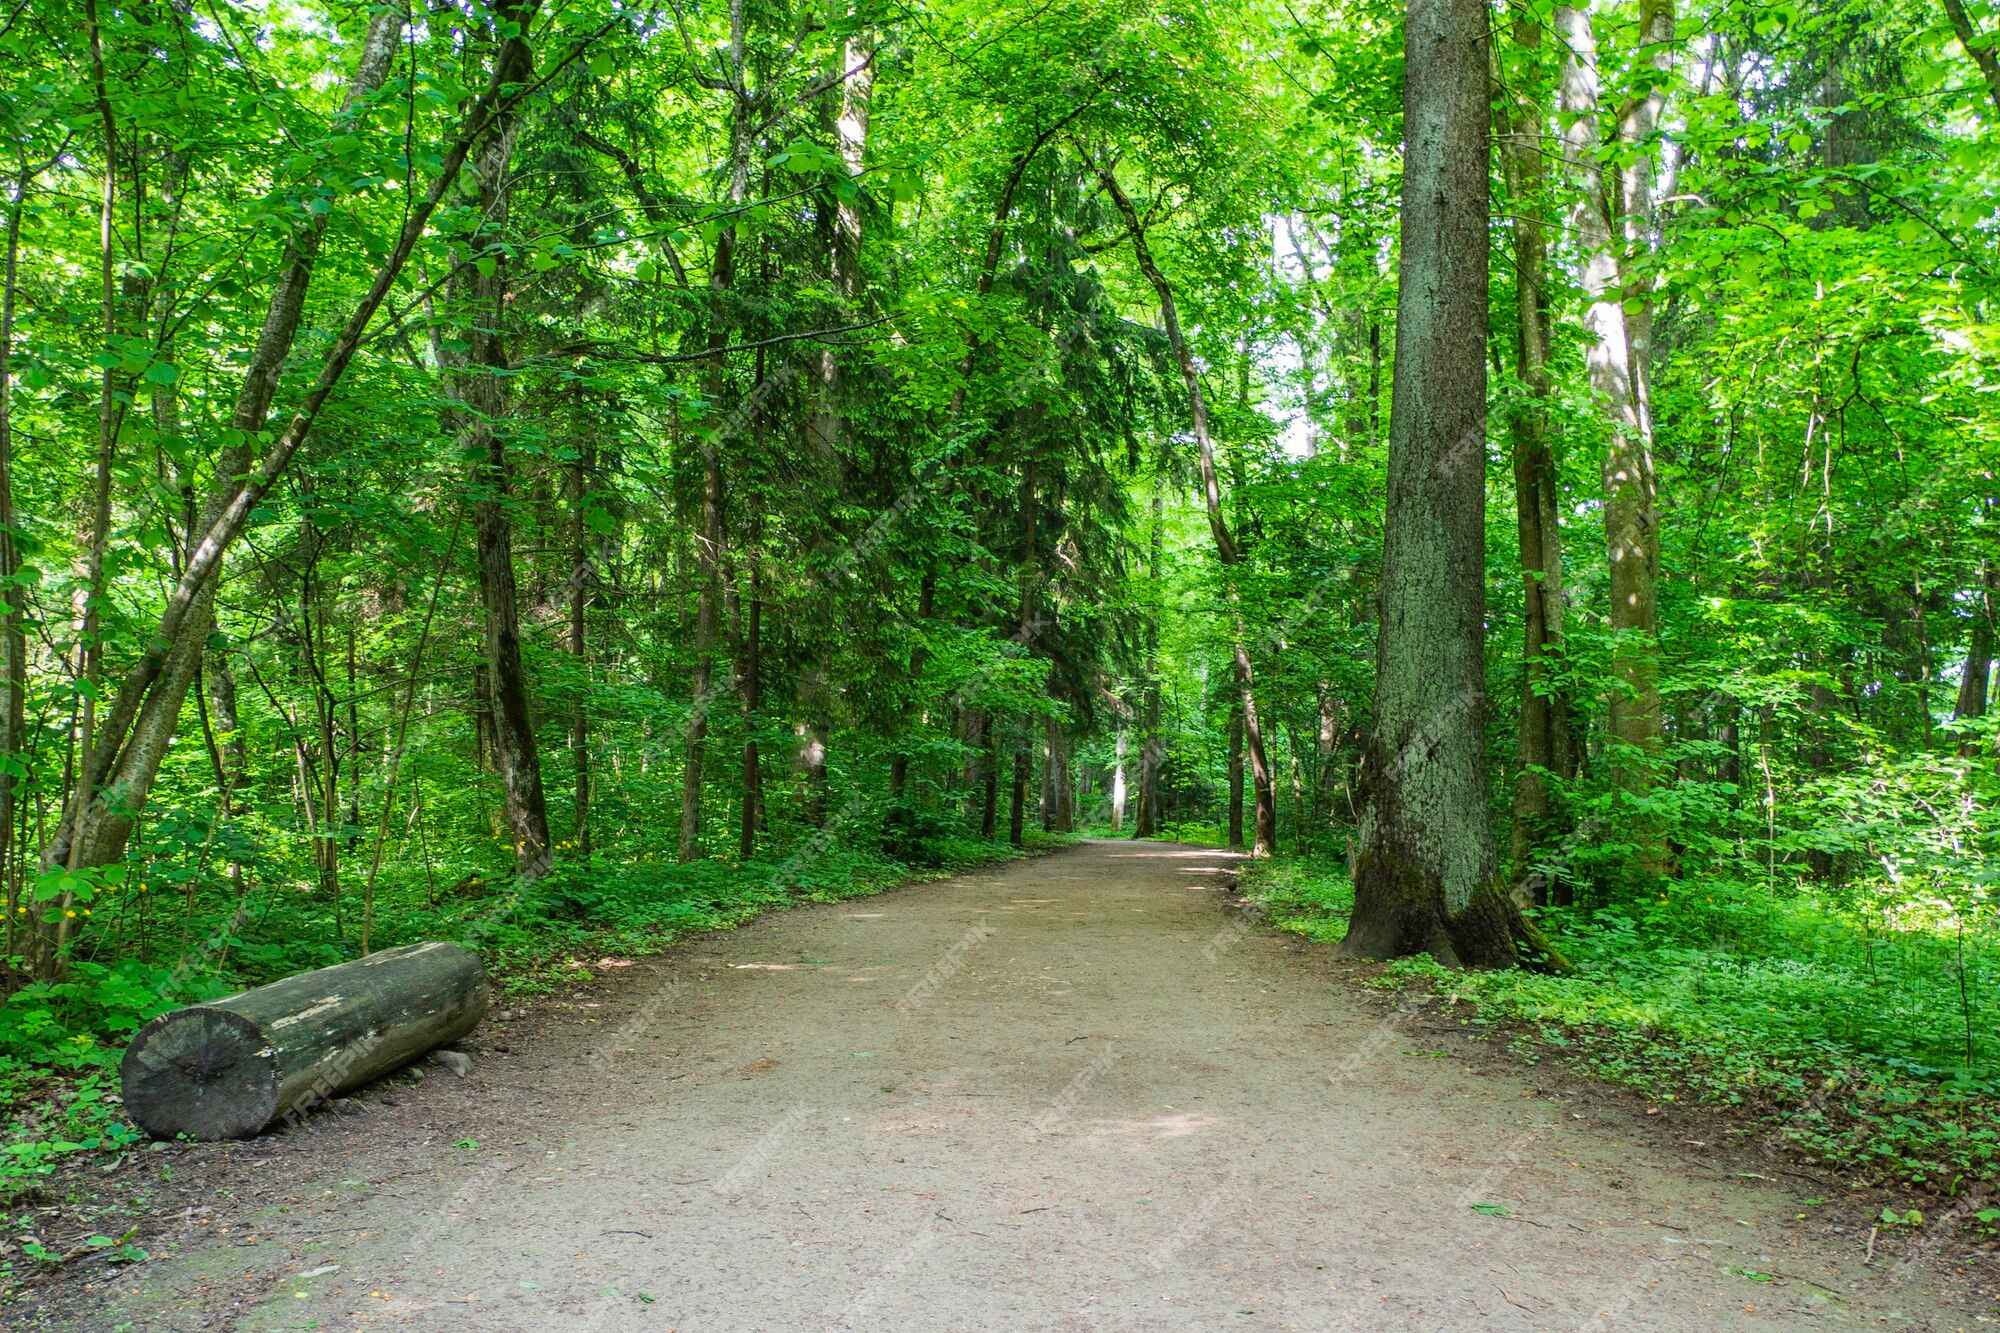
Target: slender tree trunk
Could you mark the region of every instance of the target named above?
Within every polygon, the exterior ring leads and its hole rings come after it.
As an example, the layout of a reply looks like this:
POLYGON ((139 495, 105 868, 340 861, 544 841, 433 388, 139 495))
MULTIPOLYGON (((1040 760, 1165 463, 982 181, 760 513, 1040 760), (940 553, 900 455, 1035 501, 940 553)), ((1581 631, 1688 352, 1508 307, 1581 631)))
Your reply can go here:
POLYGON ((1371 445, 1380 440, 1381 372, 1382 364, 1381 331, 1379 322, 1371 320, 1368 326, 1368 336, 1370 367, 1369 380, 1369 441, 1371 445))
MULTIPOLYGON (((480 262, 462 270, 468 316, 467 367, 457 396, 471 408, 471 452, 474 456, 474 525, 495 764, 501 781, 503 815, 518 871, 537 874, 546 870, 551 841, 529 686, 521 653, 517 583, 512 550, 511 486, 506 424, 510 411, 506 374, 509 364, 504 345, 510 272, 506 244, 512 152, 520 127, 518 112, 497 117, 473 160, 482 219, 480 262)), ((503 20, 526 22, 510 8, 500 11, 503 20)))
POLYGON ((1719 765, 1718 779, 1732 788, 1729 799, 1731 809, 1740 809, 1742 804, 1742 749, 1740 729, 1741 705, 1735 698, 1724 701, 1719 737, 1722 753, 1719 765))
POLYGON ((1314 821, 1324 819, 1330 826, 1333 820, 1333 807, 1339 788, 1337 769, 1338 747, 1340 732, 1340 699, 1333 693, 1330 682, 1322 680, 1319 687, 1317 728, 1315 742, 1318 769, 1317 774, 1318 793, 1313 806, 1314 821))
POLYGON ((990 714, 986 718, 987 750, 984 765, 984 786, 980 827, 982 839, 991 842, 997 833, 998 793, 1002 752, 1001 734, 1002 728, 990 714))
POLYGON ((967 751, 960 777, 962 791, 959 808, 962 816, 969 821, 976 815, 986 759, 986 738, 987 718, 983 710, 967 705, 961 712, 961 739, 967 751))
POLYGON ((1043 833, 1051 832, 1054 828, 1054 801, 1053 780, 1055 765, 1050 719, 1044 719, 1038 807, 1038 820, 1043 833))
POLYGON ((826 714, 828 688, 823 667, 815 666, 805 671, 800 688, 800 703, 804 718, 799 731, 801 741, 798 765, 805 775, 806 791, 804 815, 808 826, 818 829, 825 821, 827 781, 826 739, 829 730, 826 714))
POLYGON ((919 638, 910 651, 908 674, 909 695, 902 706, 897 724, 897 747, 892 753, 888 778, 889 795, 892 802, 901 803, 905 797, 909 758, 905 745, 908 731, 917 715, 916 694, 921 682, 927 658, 927 646, 921 635, 934 612, 936 577, 934 572, 926 571, 920 578, 916 623, 919 638))
POLYGON ((711 444, 705 448, 702 526, 696 544, 701 590, 698 597, 691 717, 687 729, 683 776, 678 858, 683 864, 699 858, 702 826, 702 788, 708 718, 713 696, 714 646, 720 625, 720 548, 722 537, 723 475, 719 453, 711 444))
POLYGON ((1227 728, 1228 744, 1227 774, 1228 778, 1228 847, 1239 851, 1244 845, 1244 733, 1243 716, 1240 708, 1232 707, 1227 728))
MULTIPOLYGON (((1966 721, 1984 717, 1988 711, 1991 667, 1994 650, 1993 617, 1993 596, 1996 579, 1993 568, 1985 565, 1982 569, 1979 605, 1973 616, 1968 636, 1968 650, 1962 670, 1953 715, 1954 721, 1966 721)), ((1968 757, 1976 756, 1982 747, 1976 739, 1968 738, 1960 742, 1960 753, 1968 757)))
POLYGON ((1205 402, 1193 356, 1182 334, 1172 290, 1150 251, 1139 215, 1112 171, 1097 165, 1095 171, 1126 222, 1139 266, 1154 288, 1161 307, 1162 320, 1182 375, 1198 450, 1199 465, 1209 525, 1228 587, 1233 633, 1232 660, 1240 698, 1255 799, 1253 856, 1264 857, 1276 851, 1276 821, 1274 780, 1267 758, 1254 692, 1253 672, 1239 598, 1232 581, 1237 560, 1237 547, 1224 516, 1205 402))
POLYGON ((1498 884, 1488 815, 1484 741, 1483 573, 1488 201, 1488 12, 1480 0, 1411 0, 1406 25, 1405 142, 1397 312, 1374 722, 1364 759, 1368 794, 1360 825, 1352 922, 1341 949, 1346 956, 1375 960, 1424 951, 1446 962, 1511 964, 1519 914, 1498 884))
MULTIPOLYGON (((1148 608, 1146 626, 1146 655, 1141 744, 1133 838, 1155 837, 1160 819, 1158 782, 1161 760, 1160 730, 1162 717, 1159 669, 1159 630, 1157 606, 1148 608)), ((1150 582, 1156 594, 1161 585, 1163 555, 1164 503, 1160 478, 1156 477, 1151 509, 1150 552, 1150 582)))
MULTIPOLYGON (((138 661, 127 672, 102 720, 83 780, 98 794, 92 802, 73 802, 52 835, 43 838, 42 863, 53 866, 74 859, 87 866, 117 861, 165 755, 212 626, 215 589, 225 555, 293 459, 367 333, 368 327, 484 128, 510 99, 530 67, 524 39, 508 43, 509 56, 468 113, 426 193, 411 211, 384 261, 322 360, 320 371, 287 425, 253 467, 252 443, 260 437, 304 307, 304 298, 330 215, 317 214, 289 242, 232 410, 228 444, 221 450, 186 565, 138 661)), ((358 104, 380 87, 398 49, 401 12, 387 6, 373 17, 336 128, 350 122, 358 104)))
MULTIPOLYGON (((76 784, 69 801, 78 821, 86 819, 93 801, 98 687, 102 658, 99 630, 104 569, 109 540, 111 479, 121 415, 117 369, 108 365, 101 371, 95 460, 90 514, 82 536, 87 557, 75 602, 82 702, 77 745, 76 784)), ((102 338, 107 347, 117 340, 117 291, 115 278, 114 217, 117 195, 118 136, 107 88, 96 0, 86 0, 85 9, 94 99, 103 130, 104 160, 99 233, 102 338)), ((73 918, 71 893, 65 891, 45 918, 37 918, 40 940, 33 964, 38 979, 53 979, 64 969, 73 918)), ((85 841, 79 838, 68 849, 67 868, 73 873, 84 863, 85 841)))
POLYGON ((0 583, 0 704, 0 895, 5 899, 6 945, 10 956, 17 949, 17 917, 23 869, 16 859, 17 811, 16 764, 25 764, 25 691, 27 671, 24 594, 16 580, 22 561, 14 538, 17 522, 13 493, 13 462, 11 354, 18 284, 19 237, 29 178, 25 173, 17 177, 7 213, 0 295, 0 583))
POLYGON ((1063 833, 1074 832, 1074 803, 1073 776, 1071 772, 1068 737, 1060 723, 1052 718, 1048 725, 1049 755, 1049 785, 1052 793, 1051 818, 1053 831, 1063 833))
MULTIPOLYGON (((713 687, 713 656, 721 622, 726 479, 720 439, 708 434, 703 441, 703 504, 701 532, 696 544, 701 591, 697 617, 692 714, 686 737, 678 860, 689 863, 700 855, 705 747, 713 687)), ((747 41, 745 0, 729 0, 730 167, 727 200, 732 218, 748 198, 753 104, 746 82, 747 41)), ((719 404, 727 387, 723 353, 730 333, 720 300, 735 284, 737 229, 732 221, 716 237, 709 284, 711 300, 709 350, 713 357, 707 396, 719 404)))
POLYGON ((1009 841, 1012 846, 1024 846, 1025 812, 1028 789, 1031 777, 1031 757, 1024 739, 1016 742, 1014 750, 1009 820, 1009 841))
MULTIPOLYGON (((1554 390, 1548 368, 1548 328, 1545 317, 1547 244, 1541 213, 1545 181, 1542 107, 1535 96, 1521 93, 1496 103, 1495 118, 1512 215, 1511 229, 1515 276, 1515 343, 1517 376, 1529 395, 1509 419, 1515 486, 1518 550, 1523 592, 1523 677, 1510 841, 1511 873, 1518 901, 1525 906, 1543 880, 1529 871, 1535 841, 1547 834, 1552 811, 1551 776, 1568 774, 1570 704, 1552 682, 1544 659, 1561 641, 1564 587, 1556 471, 1547 403, 1554 390)), ((1514 40, 1532 56, 1540 43, 1540 28, 1524 14, 1513 25, 1514 40)))
POLYGON ((1118 834, 1123 828, 1127 799, 1126 772, 1129 738, 1125 727, 1121 724, 1118 729, 1115 742, 1115 757, 1110 791, 1111 813, 1111 831, 1118 834))
MULTIPOLYGON (((1614 768, 1621 786, 1637 795, 1650 787, 1664 732, 1657 668, 1657 587, 1660 553, 1659 517, 1648 393, 1651 334, 1650 289, 1642 274, 1622 264, 1613 239, 1621 220, 1627 249, 1648 244, 1651 221, 1649 146, 1645 141, 1657 123, 1665 66, 1671 57, 1672 9, 1660 0, 1644 0, 1640 36, 1662 78, 1620 116, 1620 148, 1634 158, 1614 186, 1599 157, 1599 77, 1595 36, 1588 10, 1559 7, 1554 24, 1568 46, 1562 76, 1562 102, 1570 124, 1564 151, 1581 191, 1573 222, 1584 257, 1582 284, 1587 302, 1588 369, 1592 390, 1611 427, 1603 474, 1609 579, 1609 624, 1617 636, 1612 665, 1620 687, 1612 695, 1608 720, 1614 768)), ((1666 857, 1658 832, 1642 819, 1634 822, 1641 868, 1664 869, 1666 857)))
POLYGON ((570 556, 571 560, 568 649, 576 664, 579 686, 572 708, 570 745, 573 765, 573 815, 572 838, 579 859, 588 859, 591 854, 590 805, 591 797, 590 735, 588 714, 589 676, 587 616, 594 563, 588 549, 587 503, 592 478, 598 465, 595 435, 587 433, 571 470, 570 556))
MULTIPOLYGON (((864 229, 857 199, 865 169, 866 146, 874 79, 873 51, 864 45, 865 34, 857 32, 848 39, 842 51, 844 81, 841 90, 839 115, 833 128, 842 167, 857 194, 839 196, 835 199, 833 241, 828 263, 835 291, 849 311, 858 307, 863 293, 859 272, 864 229)), ((809 431, 816 447, 832 451, 840 440, 839 367, 835 348, 825 347, 819 350, 818 380, 809 431)))
POLYGON ((760 759, 756 734, 761 698, 762 573, 757 549, 760 535, 755 519, 746 528, 746 554, 749 595, 744 608, 744 628, 741 665, 738 674, 738 693, 743 712, 744 737, 741 758, 741 789, 738 848, 739 860, 747 862, 755 857, 756 835, 761 826, 763 796, 760 759))

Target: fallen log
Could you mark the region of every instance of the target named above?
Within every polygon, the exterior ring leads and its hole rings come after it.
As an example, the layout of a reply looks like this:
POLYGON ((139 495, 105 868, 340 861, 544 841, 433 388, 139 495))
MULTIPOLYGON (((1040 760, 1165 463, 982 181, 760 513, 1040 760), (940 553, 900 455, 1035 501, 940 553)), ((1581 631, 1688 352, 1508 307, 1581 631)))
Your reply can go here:
POLYGON ((486 1011, 490 992, 483 968, 475 954, 458 945, 434 941, 381 951, 360 959, 292 977, 221 1000, 188 1006, 155 1018, 136 1033, 120 1065, 124 1106, 136 1124, 158 1139, 184 1135, 204 1140, 250 1137, 283 1119, 294 1121, 339 1092, 364 1084, 470 1032, 486 1011))

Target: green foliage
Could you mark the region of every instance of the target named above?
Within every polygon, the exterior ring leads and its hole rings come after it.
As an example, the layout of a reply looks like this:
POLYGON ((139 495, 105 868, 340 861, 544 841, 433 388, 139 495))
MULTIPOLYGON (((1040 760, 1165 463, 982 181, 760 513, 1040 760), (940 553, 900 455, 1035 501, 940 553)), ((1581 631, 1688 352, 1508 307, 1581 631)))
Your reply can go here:
MULTIPOLYGON (((1551 1051, 1575 1067, 1663 1100, 1688 1100, 1741 1109, 1810 1156, 1880 1179, 1900 1180, 1952 1195, 2000 1170, 2000 1048, 1992 1041, 2000 952, 1990 947, 1967 958, 1983 1006, 1973 1016, 1971 1059, 1956 976, 1957 941, 1914 926, 1885 938, 1873 923, 1808 894, 1774 901, 1759 885, 1710 881, 1678 884, 1640 911, 1545 909, 1538 922, 1574 968, 1573 975, 1450 971, 1423 957, 1394 963, 1386 971, 1400 984, 1425 985, 1448 1003, 1530 1039, 1526 1052, 1551 1051)), ((1333 864, 1286 859, 1253 867, 1244 886, 1272 925, 1326 942, 1343 935, 1352 890, 1333 864)))

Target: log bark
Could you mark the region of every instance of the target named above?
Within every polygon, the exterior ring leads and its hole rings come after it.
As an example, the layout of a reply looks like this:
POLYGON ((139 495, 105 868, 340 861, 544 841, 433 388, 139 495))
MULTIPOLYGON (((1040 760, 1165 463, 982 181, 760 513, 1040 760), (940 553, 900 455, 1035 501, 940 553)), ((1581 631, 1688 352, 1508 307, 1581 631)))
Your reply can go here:
POLYGON ((332 1096, 388 1073, 473 1030, 490 1000, 486 974, 476 955, 456 944, 429 942, 379 952, 358 960, 298 975, 215 1002, 193 1005, 156 1017, 136 1034, 120 1066, 124 1105, 135 1122, 156 1138, 232 1139, 252 1136, 282 1120, 293 1123, 332 1096))

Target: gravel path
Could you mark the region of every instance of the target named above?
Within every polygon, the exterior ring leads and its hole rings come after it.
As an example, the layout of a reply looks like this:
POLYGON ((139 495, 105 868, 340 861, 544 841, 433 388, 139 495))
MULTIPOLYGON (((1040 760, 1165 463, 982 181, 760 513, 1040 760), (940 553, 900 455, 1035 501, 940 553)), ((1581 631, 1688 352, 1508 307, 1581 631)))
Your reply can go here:
POLYGON ((627 967, 606 959, 599 984, 485 1028, 472 1075, 376 1090, 358 1115, 320 1114, 296 1132, 250 1144, 168 1150, 196 1180, 153 1262, 69 1287, 40 1316, 52 1328, 568 1330, 1608 1329, 1967 1328, 1993 1320, 1956 1284, 1886 1248, 1864 1267, 1865 1216, 1848 1200, 1812 1208, 1773 1158, 1707 1148, 1617 1096, 1549 1089, 1484 1048, 1438 1033, 1422 1007, 1385 1008, 1342 977, 1326 951, 1232 918, 1227 856, 1189 846, 1095 842, 1060 854, 859 900, 786 912, 627 967))

